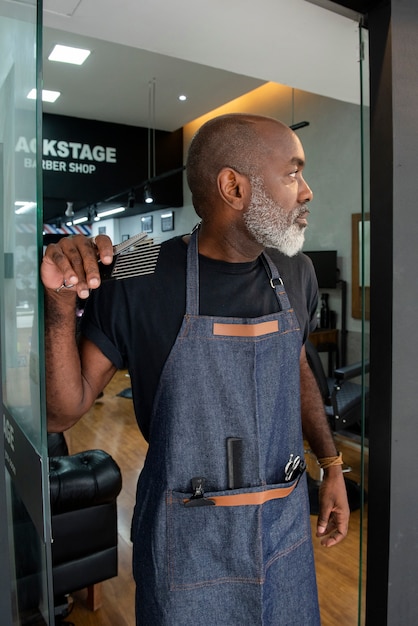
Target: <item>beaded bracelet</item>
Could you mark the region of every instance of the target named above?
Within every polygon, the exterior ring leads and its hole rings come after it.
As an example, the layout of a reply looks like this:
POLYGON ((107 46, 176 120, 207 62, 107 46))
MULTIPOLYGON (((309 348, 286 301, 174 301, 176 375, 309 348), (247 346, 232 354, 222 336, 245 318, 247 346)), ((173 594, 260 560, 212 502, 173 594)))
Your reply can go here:
POLYGON ((327 469, 332 466, 342 465, 343 463, 342 454, 341 452, 337 455, 339 456, 334 456, 319 458, 317 459, 318 463, 319 464, 321 469, 327 469))

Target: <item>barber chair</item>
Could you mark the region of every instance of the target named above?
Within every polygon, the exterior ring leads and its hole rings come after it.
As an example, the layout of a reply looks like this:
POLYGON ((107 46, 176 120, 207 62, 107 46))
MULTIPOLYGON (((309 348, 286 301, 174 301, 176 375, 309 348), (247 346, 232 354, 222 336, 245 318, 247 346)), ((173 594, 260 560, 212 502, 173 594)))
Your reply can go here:
MULTIPOLYGON (((305 345, 307 359, 316 379, 322 396, 327 417, 332 431, 336 432, 347 429, 359 430, 362 417, 363 399, 362 388, 360 384, 352 380, 362 374, 364 365, 360 362, 335 369, 331 377, 326 376, 319 354, 311 342, 307 341, 305 345)), ((367 429, 369 390, 366 388, 364 396, 366 427, 367 429)), ((369 372, 369 362, 367 361, 364 366, 364 371, 369 372)))
MULTIPOLYGON (((368 410, 369 404, 369 392, 367 387, 363 395, 362 385, 352 380, 370 369, 368 360, 364 365, 360 362, 334 369, 333 376, 327 377, 318 352, 312 343, 308 340, 305 345, 307 359, 315 377, 324 403, 325 410, 331 429, 334 433, 344 431, 352 437, 357 438, 362 431, 362 421, 363 405, 365 410, 365 431, 367 435, 368 410)), ((311 451, 307 451, 308 479, 311 513, 318 514, 318 489, 320 482, 319 467, 311 451), (314 471, 310 471, 310 467, 314 467, 314 471), (315 463, 318 467, 315 472, 315 463)), ((353 512, 360 507, 362 498, 361 489, 359 485, 349 478, 345 477, 347 492, 350 508, 353 512)), ((349 472, 350 467, 344 471, 349 472)))
POLYGON ((52 572, 56 616, 61 609, 65 611, 66 599, 70 593, 84 588, 88 588, 88 605, 93 611, 100 606, 100 596, 98 583, 117 575, 117 509, 116 500, 122 485, 120 469, 110 455, 101 450, 91 450, 68 456, 68 450, 64 435, 60 433, 48 434, 50 495, 52 522, 52 572))
MULTIPOLYGON (((111 456, 101 450, 90 450, 69 456, 64 434, 60 433, 48 434, 49 471, 52 533, 52 574, 56 624, 70 612, 69 594, 83 588, 88 588, 88 607, 93 610, 100 606, 100 585, 102 581, 117 575, 117 517, 116 500, 121 488, 121 476, 120 469, 111 456)), ((22 624, 44 623, 43 619, 38 621, 42 590, 40 566, 42 559, 37 531, 21 498, 12 483, 11 500, 15 539, 13 547, 16 572, 16 593, 22 624)))

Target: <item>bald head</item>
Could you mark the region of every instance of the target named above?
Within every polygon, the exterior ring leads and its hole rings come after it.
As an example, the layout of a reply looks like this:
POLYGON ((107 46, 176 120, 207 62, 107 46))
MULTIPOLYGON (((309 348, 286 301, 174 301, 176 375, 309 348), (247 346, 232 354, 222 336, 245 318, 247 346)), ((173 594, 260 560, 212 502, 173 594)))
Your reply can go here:
POLYGON ((190 145, 186 167, 188 184, 192 193, 194 206, 199 216, 204 218, 205 207, 210 199, 217 193, 217 176, 223 167, 230 167, 244 175, 259 174, 264 162, 269 159, 273 147, 277 147, 277 142, 283 141, 294 133, 286 125, 272 118, 262 116, 245 114, 229 114, 212 119, 203 125, 197 132, 190 145), (276 141, 270 141, 273 134, 276 141))

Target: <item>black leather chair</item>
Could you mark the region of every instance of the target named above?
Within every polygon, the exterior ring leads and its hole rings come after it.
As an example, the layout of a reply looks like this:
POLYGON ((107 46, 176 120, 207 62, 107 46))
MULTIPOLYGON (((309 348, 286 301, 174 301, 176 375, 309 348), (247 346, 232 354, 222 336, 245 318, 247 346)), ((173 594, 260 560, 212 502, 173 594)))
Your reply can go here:
MULTIPOLYGON (((323 400, 330 427, 335 432, 352 428, 354 432, 359 431, 362 417, 363 399, 362 387, 359 383, 352 380, 362 375, 363 367, 361 362, 356 363, 335 369, 331 377, 326 375, 318 352, 311 342, 307 341, 305 345, 308 362, 316 378, 323 400)), ((365 418, 367 431, 369 391, 366 387, 364 395, 365 418)), ((367 360, 363 368, 365 372, 369 372, 369 363, 367 360)))
POLYGON ((56 606, 62 604, 62 598, 78 589, 89 588, 90 608, 99 608, 95 598, 96 585, 102 581, 117 575, 117 497, 121 489, 122 482, 120 469, 110 455, 101 450, 90 450, 68 456, 68 449, 63 433, 48 434, 50 495, 52 522, 52 544, 53 586, 56 606))
MULTIPOLYGON (((62 618, 67 616, 70 608, 68 595, 82 588, 88 588, 88 606, 92 609, 99 608, 100 582, 117 575, 117 497, 121 489, 121 473, 119 467, 109 454, 101 450, 90 450, 69 456, 64 434, 48 434, 48 443, 52 538, 52 574, 56 624, 60 624, 62 618)), ((45 623, 41 620, 36 622, 40 615, 39 608, 42 596, 41 568, 42 558, 37 532, 22 500, 12 483, 11 501, 13 521, 15 529, 14 556, 16 569, 16 589, 20 615, 24 617, 22 624, 45 623)))

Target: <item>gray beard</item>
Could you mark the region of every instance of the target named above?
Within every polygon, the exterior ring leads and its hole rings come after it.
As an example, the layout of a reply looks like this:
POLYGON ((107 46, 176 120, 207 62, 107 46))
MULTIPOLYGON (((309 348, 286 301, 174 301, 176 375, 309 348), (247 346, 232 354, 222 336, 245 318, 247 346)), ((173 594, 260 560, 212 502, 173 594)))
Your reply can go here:
POLYGON ((257 242, 266 247, 276 248, 287 256, 291 257, 297 254, 303 247, 305 236, 305 227, 301 227, 294 220, 307 209, 300 206, 288 213, 266 193, 262 177, 250 175, 250 179, 252 187, 252 194, 251 201, 243 217, 245 223, 249 232, 257 242))

